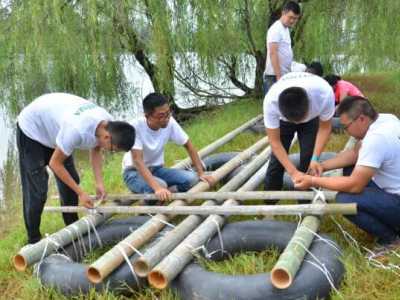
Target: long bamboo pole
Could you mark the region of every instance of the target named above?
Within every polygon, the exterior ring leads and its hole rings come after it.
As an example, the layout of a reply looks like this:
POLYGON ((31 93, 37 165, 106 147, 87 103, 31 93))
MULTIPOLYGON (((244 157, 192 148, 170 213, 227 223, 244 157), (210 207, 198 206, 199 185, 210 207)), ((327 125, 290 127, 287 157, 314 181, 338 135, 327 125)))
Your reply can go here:
MULTIPOLYGON (((121 250, 125 252, 129 257, 132 254, 134 250, 139 248, 153 237, 164 227, 166 222, 175 214, 172 212, 171 217, 164 214, 158 214, 145 223, 126 238, 111 249, 105 254, 89 266, 87 273, 89 280, 93 283, 99 283, 106 277, 116 268, 122 263, 124 259, 121 250)), ((242 161, 247 159, 266 145, 267 141, 264 137, 262 139, 213 172, 212 175, 216 181, 219 181, 231 171, 242 163, 242 161)), ((200 182, 189 191, 194 192, 204 191, 210 188, 209 184, 206 182, 200 182)), ((176 208, 186 205, 187 203, 182 200, 175 200, 168 206, 172 211, 176 208)))
MULTIPOLYGON (((20 249, 18 253, 13 258, 14 267, 19 271, 24 271, 31 265, 43 258, 55 252, 60 248, 70 243, 81 235, 86 234, 92 225, 97 226, 105 221, 112 216, 99 214, 95 215, 91 214, 82 218, 75 223, 71 224, 46 238, 33 245, 26 246, 20 249)), ((239 134, 253 125, 263 118, 261 114, 240 126, 207 146, 198 151, 201 158, 206 156, 214 151, 218 148, 231 140, 239 134)), ((186 158, 171 167, 176 169, 184 168, 189 165, 191 161, 190 158, 186 158)), ((107 200, 124 200, 128 201, 131 199, 121 199, 117 194, 117 197, 109 196, 107 200)))
MULTIPOLYGON (((148 272, 166 256, 170 252, 191 232, 203 221, 204 217, 199 215, 191 215, 179 224, 157 243, 152 247, 147 249, 147 251, 134 262, 134 267, 135 271, 139 276, 143 277, 147 276, 148 272)), ((224 191, 235 190, 249 177, 261 167, 268 160, 270 153, 270 146, 264 150, 239 173, 220 189, 218 193, 224 193, 224 191)), ((217 204, 214 200, 209 200, 202 204, 204 205, 217 204)))
MULTIPOLYGON (((231 215, 287 215, 306 214, 321 215, 329 213, 330 214, 343 214, 348 215, 357 214, 356 205, 352 203, 348 204, 314 204, 292 205, 279 205, 275 206, 267 205, 250 205, 231 207, 227 207, 215 206, 209 203, 208 205, 202 206, 132 206, 134 207, 116 206, 100 207, 95 211, 105 213, 128 214, 152 214, 157 213, 169 215, 188 215, 192 214, 197 215, 209 215, 214 214, 230 216, 231 215)), ((62 207, 46 207, 46 212, 90 212, 90 210, 84 207, 68 206, 64 206, 62 207)))
MULTIPOLYGON (((291 286, 298 271, 303 261, 307 251, 311 244, 314 238, 314 233, 318 231, 320 224, 320 218, 313 216, 306 216, 296 230, 292 238, 280 256, 277 262, 271 272, 271 282, 276 288, 285 289, 291 286)), ((350 138, 345 145, 344 150, 353 148, 356 142, 355 138, 350 138)), ((313 204, 323 204, 326 202, 317 196, 313 201, 313 204)))
MULTIPOLYGON (((176 193, 171 193, 171 201, 179 199, 192 200, 206 200, 210 199, 218 201, 233 199, 238 201, 259 200, 276 200, 280 199, 299 200, 313 200, 316 194, 315 192, 307 191, 247 191, 249 192, 231 191, 227 192, 221 191, 215 192, 200 192, 192 193, 188 192, 176 193)), ((128 200, 136 201, 134 200, 159 201, 155 194, 130 194, 128 195, 112 195, 112 197, 123 201, 128 200)), ((325 193, 326 200, 331 201, 335 200, 337 192, 327 191, 325 193)))
MULTIPOLYGON (((257 122, 263 118, 263 115, 261 114, 245 123, 239 127, 225 135, 211 144, 204 148, 199 151, 199 155, 201 158, 206 156, 210 154, 216 150, 216 149, 225 144, 231 140, 239 134, 256 124, 257 122)), ((184 168, 188 166, 190 166, 191 160, 189 157, 177 163, 173 168, 184 168)))

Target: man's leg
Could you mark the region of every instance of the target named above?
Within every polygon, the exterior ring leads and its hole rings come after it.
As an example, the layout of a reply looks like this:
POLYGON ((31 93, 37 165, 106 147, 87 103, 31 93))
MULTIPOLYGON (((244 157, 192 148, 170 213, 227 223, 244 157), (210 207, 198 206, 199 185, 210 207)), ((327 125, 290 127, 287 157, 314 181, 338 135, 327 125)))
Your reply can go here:
MULTIPOLYGON (((78 206, 79 199, 77 194, 69 187, 56 176, 55 176, 58 189, 60 198, 60 202, 61 206, 78 206)), ((78 174, 74 165, 73 157, 71 156, 64 161, 64 166, 68 172, 78 185, 80 183, 80 179, 78 174)), ((78 220, 79 218, 77 213, 64 213, 62 214, 65 225, 68 225, 78 220)))
POLYGON ((199 179, 196 173, 192 171, 160 167, 154 171, 154 175, 159 178, 160 178, 166 182, 168 186, 172 186, 176 185, 179 192, 185 192, 198 183, 199 179))
POLYGON ((297 129, 299 143, 300 147, 300 160, 299 171, 306 172, 309 166, 310 162, 313 152, 315 144, 316 136, 318 131, 319 125, 319 118, 316 118, 306 123, 298 125, 298 131, 297 129))
POLYGON ((263 96, 265 96, 271 87, 277 80, 276 81, 276 76, 270 75, 265 75, 264 73, 263 78, 263 96))
MULTIPOLYGON (((269 190, 282 190, 283 180, 284 168, 272 152, 271 155, 266 174, 264 185, 264 190, 268 191, 269 190)), ((296 129, 296 125, 288 122, 280 121, 280 136, 281 142, 287 153, 288 152, 296 129)))
POLYGON ((387 244, 398 238, 398 231, 400 228, 400 218, 398 217, 400 214, 400 197, 396 195, 390 194, 385 192, 374 184, 373 184, 366 187, 362 193, 358 194, 342 193, 338 193, 336 200, 339 203, 357 203, 358 214, 354 216, 346 216, 349 220, 365 231, 373 235, 378 238, 378 242, 382 244, 387 244))
POLYGON ((44 146, 28 137, 17 126, 17 145, 19 152, 19 160, 23 199, 23 212, 25 225, 28 237, 28 243, 37 243, 41 238, 40 227, 42 211, 47 197, 48 185, 48 175, 46 168, 45 156, 46 156, 44 146))

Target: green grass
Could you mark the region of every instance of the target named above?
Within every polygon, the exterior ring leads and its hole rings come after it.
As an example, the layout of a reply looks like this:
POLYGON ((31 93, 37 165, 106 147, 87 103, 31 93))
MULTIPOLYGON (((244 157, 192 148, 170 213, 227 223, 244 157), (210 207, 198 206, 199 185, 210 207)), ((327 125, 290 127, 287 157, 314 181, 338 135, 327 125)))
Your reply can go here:
MULTIPOLYGON (((373 239, 342 217, 324 217, 319 231, 330 235, 343 249, 343 260, 346 270, 345 277, 340 288, 340 294, 333 294, 331 298, 335 300, 344 299, 359 300, 372 299, 400 299, 400 277, 393 272, 372 267, 364 257, 365 251, 355 247, 345 239, 336 222, 340 225, 357 240, 358 245, 370 248, 374 245, 373 239)), ((68 299, 55 291, 42 288, 30 270, 25 273, 19 273, 14 270, 10 260, 12 255, 16 253, 25 242, 25 233, 21 214, 20 193, 9 193, 15 204, 9 208, 7 215, 1 215, 0 223, 0 299, 68 299)), ((184 126, 196 148, 200 149, 251 118, 262 112, 262 104, 260 100, 238 102, 220 107, 213 111, 200 114, 188 122, 184 126)), ((397 100, 400 83, 400 73, 394 73, 388 74, 381 73, 366 75, 354 75, 345 77, 357 84, 380 112, 389 112, 400 115, 400 107, 397 100)), ((237 254, 231 259, 220 262, 208 262, 201 258, 200 263, 210 270, 230 274, 252 274, 262 272, 268 272, 276 261, 279 254, 276 250, 269 249, 260 253, 249 252, 237 254)), ((105 156, 104 171, 104 180, 109 193, 128 193, 121 177, 121 154, 109 154, 105 156)), ((93 178, 87 158, 87 153, 79 153, 76 158, 83 187, 90 192, 94 193, 93 178)), ((245 132, 217 151, 239 151, 248 147, 263 136, 245 132)), ((163 291, 147 288, 139 293, 134 294, 133 299, 161 299, 165 300, 180 299, 169 289, 163 291)), ((60 214, 43 214, 42 223, 42 233, 51 233, 63 227, 60 214)), ((165 161, 170 165, 186 156, 184 149, 173 145, 167 145, 165 161)), ((333 135, 327 146, 327 151, 337 151, 343 148, 348 137, 341 135, 333 135)), ((99 294, 93 292, 89 295, 76 298, 78 299, 126 299, 110 292, 99 294)), ((391 263, 396 264, 400 263, 400 259, 393 255, 388 259, 391 263)), ((297 222, 296 218, 290 217, 278 217, 277 220, 289 220, 297 222)), ((229 221, 258 218, 230 217, 229 221)), ((55 195, 54 183, 48 195, 55 195)), ((55 200, 50 200, 49 204, 56 204, 55 200)), ((89 260, 94 259, 91 254, 89 260)))

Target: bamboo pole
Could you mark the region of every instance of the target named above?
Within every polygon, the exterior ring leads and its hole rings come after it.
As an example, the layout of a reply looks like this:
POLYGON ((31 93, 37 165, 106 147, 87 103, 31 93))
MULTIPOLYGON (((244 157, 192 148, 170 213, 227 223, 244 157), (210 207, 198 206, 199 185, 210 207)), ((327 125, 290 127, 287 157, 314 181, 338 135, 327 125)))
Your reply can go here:
POLYGON ((70 243, 83 233, 85 233, 91 229, 91 226, 97 226, 106 220, 109 215, 99 214, 90 214, 71 224, 35 244, 28 245, 20 249, 18 253, 13 258, 14 267, 19 271, 25 271, 27 267, 37 262, 41 259, 53 253, 62 246, 66 245, 70 243))
MULTIPOLYGON (((80 235, 86 234, 89 229, 88 222, 90 222, 95 226, 97 226, 112 216, 99 214, 97 215, 89 215, 82 218, 76 222, 66 227, 33 245, 26 246, 20 249, 18 253, 13 258, 13 262, 16 269, 20 271, 24 271, 31 265, 54 252, 76 239, 80 235), (58 241, 55 244, 54 241, 58 241)), ((205 147, 199 151, 199 156, 204 157, 214 151, 219 147, 228 142, 245 130, 257 123, 262 118, 262 114, 252 119, 205 147)), ((186 158, 171 167, 178 169, 184 168, 191 162, 190 158, 186 158)), ((131 199, 122 199, 116 195, 117 196, 113 199, 113 196, 108 196, 108 200, 130 200, 131 199)))
MULTIPOLYGON (((149 273, 148 280, 151 285, 157 288, 163 288, 167 287, 168 283, 174 279, 193 258, 193 250, 201 246, 223 226, 225 221, 225 217, 218 215, 211 215, 194 231, 166 257, 149 273)), ((238 191, 246 191, 256 189, 261 184, 265 177, 265 173, 268 165, 266 164, 258 170, 238 191)), ((232 206, 239 205, 239 203, 232 199, 228 199, 221 206, 232 206)))
MULTIPOLYGON (((135 206, 131 207, 119 206, 108 206, 100 207, 95 211, 103 213, 126 214, 154 214, 156 213, 170 215, 188 215, 192 214, 197 215, 209 215, 214 214, 230 216, 231 215, 287 215, 308 214, 316 215, 331 214, 340 214, 349 215, 356 214, 356 205, 352 203, 348 204, 314 204, 292 205, 279 205, 275 206, 267 205, 249 205, 233 207, 227 207, 215 206, 209 202, 208 205, 200 206, 135 206)), ((46 207, 45 212, 90 212, 91 210, 84 207, 68 206, 61 207, 46 207)))
MULTIPOLYGON (((202 149, 198 152, 200 157, 204 157, 215 151, 216 149, 232 140, 235 137, 239 134, 256 124, 257 122, 263 118, 263 114, 261 114, 256 117, 250 120, 234 130, 228 133, 219 139, 213 142, 213 143, 202 149)), ((191 160, 189 157, 177 163, 173 168, 185 168, 191 164, 191 160)))
MULTIPOLYGON (((191 215, 179 224, 157 243, 146 251, 143 255, 136 259, 133 266, 135 271, 139 276, 144 277, 148 274, 153 267, 158 263, 169 253, 191 232, 204 220, 204 217, 199 215, 191 215)), ((224 191, 236 190, 243 182, 260 168, 267 160, 270 154, 270 146, 263 151, 238 174, 220 189, 216 194, 221 193, 228 193, 224 191)), ((209 205, 213 205, 218 204, 214 201, 210 200, 205 202, 202 206, 209 205)))
MULTIPOLYGON (((206 200, 210 199, 218 201, 233 199, 238 201, 261 200, 276 200, 280 199, 297 200, 313 200, 316 194, 315 192, 309 191, 250 191, 246 192, 234 191, 218 191, 216 192, 200 192, 192 193, 188 192, 176 193, 171 193, 171 201, 179 199, 192 200, 206 200)), ((159 201, 155 194, 133 194, 125 195, 112 195, 111 199, 119 199, 123 201, 129 200, 136 201, 134 200, 159 201)), ((324 193, 326 200, 331 201, 335 200, 337 192, 327 191, 324 193)))
MULTIPOLYGON (((134 250, 139 248, 157 234, 165 225, 165 224, 175 213, 172 212, 171 216, 169 216, 162 214, 158 214, 152 218, 132 233, 126 238, 111 249, 105 254, 89 266, 87 271, 88 279, 93 283, 99 283, 106 277, 116 268, 122 263, 124 259, 121 253, 121 248, 129 257, 133 252, 134 250)), ((262 139, 213 172, 212 175, 216 181, 219 181, 231 171, 242 163, 242 161, 248 159, 254 153, 258 151, 267 144, 267 140, 263 137, 262 139)), ((189 191, 194 192, 204 191, 210 188, 209 184, 206 182, 200 182, 189 191)), ((176 208, 186 205, 187 203, 182 200, 175 200, 168 206, 172 211, 176 208)))
MULTIPOLYGON (((220 228, 224 225, 225 217, 218 215, 211 215, 188 236, 166 257, 149 273, 148 278, 150 284, 158 288, 165 288, 171 280, 173 280, 185 266, 185 265, 189 263, 193 257, 192 250, 197 248, 204 244, 206 240, 213 236, 219 228, 220 228)), ((267 166, 265 163, 238 191, 241 192, 254 190, 258 187, 265 177, 267 166)), ((232 206, 239 205, 239 203, 233 199, 229 199, 224 202, 222 206, 232 206)), ((272 151, 269 146, 265 151, 272 151)), ((292 143, 293 144, 297 139, 297 135, 292 143)))
MULTIPOLYGON (((292 238, 280 256, 277 262, 271 272, 271 282, 276 288, 283 289, 290 287, 304 259, 304 257, 314 238, 314 234, 313 233, 318 231, 320 224, 320 219, 315 216, 306 216, 303 220, 300 225, 296 230, 292 238)), ((352 149, 357 141, 355 138, 349 138, 343 150, 352 149)), ((326 202, 319 198, 315 198, 313 202, 315 204, 323 204, 326 202)))

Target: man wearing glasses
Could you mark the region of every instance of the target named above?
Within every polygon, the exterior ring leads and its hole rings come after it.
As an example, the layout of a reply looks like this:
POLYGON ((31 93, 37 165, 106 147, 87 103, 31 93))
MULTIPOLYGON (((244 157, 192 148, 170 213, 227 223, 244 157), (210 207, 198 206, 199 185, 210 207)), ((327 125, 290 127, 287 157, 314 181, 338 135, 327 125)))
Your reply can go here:
POLYGON ((342 124, 348 134, 360 140, 355 148, 340 153, 336 157, 321 163, 322 170, 329 170, 356 165, 347 176, 337 177, 320 177, 305 175, 296 179, 295 186, 301 189, 307 189, 313 186, 339 191, 336 200, 341 203, 357 203, 358 215, 345 217, 365 231, 377 237, 382 250, 389 249, 400 245, 399 235, 400 221, 400 120, 392 114, 378 114, 367 99, 359 96, 347 96, 339 105, 337 110, 342 124))
MULTIPOLYGON (((111 115, 102 108, 91 102, 74 95, 63 93, 50 93, 39 97, 21 111, 18 117, 17 126, 17 144, 19 152, 20 168, 23 196, 23 208, 25 225, 28 233, 28 243, 35 243, 41 239, 40 228, 41 216, 47 196, 48 184, 48 174, 45 166, 49 166, 55 175, 62 205, 78 205, 78 202, 88 208, 93 206, 92 200, 87 193, 79 186, 79 177, 74 165, 72 154, 75 149, 90 150, 90 156, 96 184, 96 193, 99 199, 104 198, 106 194, 101 173, 102 160, 101 149, 127 151, 132 147, 135 139, 135 130, 131 125, 125 122, 113 121, 111 115)), ((78 220, 78 215, 74 213, 64 213, 63 218, 66 225, 70 224, 78 220)))
POLYGON ((191 188, 200 179, 206 181, 211 185, 215 182, 212 177, 205 174, 198 154, 187 135, 181 127, 171 115, 171 111, 166 98, 162 94, 156 93, 151 93, 144 98, 143 103, 143 109, 145 117, 134 121, 132 125, 136 128, 136 138, 135 143, 131 151, 125 154, 122 163, 124 180, 129 190, 135 193, 155 193, 159 200, 164 201, 170 198, 171 192, 167 187, 176 186, 179 192, 184 192, 191 188), (187 170, 181 170, 164 167, 164 147, 169 140, 179 145, 183 145, 188 153, 197 172, 197 176, 194 172, 187 170))
POLYGON ((307 72, 292 72, 284 76, 276 83, 271 87, 264 100, 264 121, 268 138, 272 149, 272 153, 266 175, 264 186, 265 190, 280 190, 282 187, 284 169, 287 171, 293 181, 307 170, 312 173, 320 174, 319 158, 329 138, 331 130, 331 120, 334 114, 334 95, 332 89, 328 83, 320 77, 307 72), (295 134, 297 134, 300 147, 300 165, 298 170, 289 159, 288 151, 295 134))

